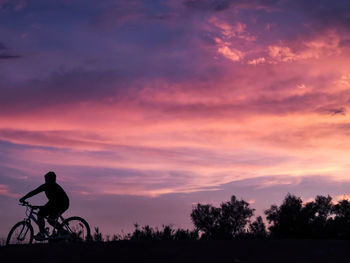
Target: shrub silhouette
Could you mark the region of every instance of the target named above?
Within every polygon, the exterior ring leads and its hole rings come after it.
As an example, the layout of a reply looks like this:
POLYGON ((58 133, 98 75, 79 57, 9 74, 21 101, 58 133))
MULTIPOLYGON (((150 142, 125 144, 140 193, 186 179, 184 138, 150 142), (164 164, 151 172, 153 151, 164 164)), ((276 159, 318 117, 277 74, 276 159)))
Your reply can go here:
POLYGON ((198 203, 191 213, 191 218, 197 230, 202 232, 201 239, 230 239, 238 236, 245 232, 245 228, 250 219, 253 215, 254 209, 249 208, 249 203, 243 200, 239 200, 233 195, 230 201, 221 204, 219 208, 213 206, 208 204, 204 205, 198 203))
POLYGON ((93 235, 93 241, 98 242, 103 242, 104 240, 102 234, 99 229, 99 227, 96 227, 94 228, 95 232, 93 235))
POLYGON ((199 239, 199 235, 198 230, 194 229, 196 230, 191 231, 187 229, 188 230, 181 229, 177 229, 174 234, 174 236, 173 234, 174 240, 197 240, 199 239))
POLYGON ((178 230, 173 229, 171 225, 163 225, 162 228, 163 229, 153 228, 148 225, 143 226, 140 228, 138 224, 134 224, 135 229, 132 234, 129 235, 129 239, 132 240, 197 240, 198 238, 198 232, 197 230, 189 231, 191 230, 177 229, 178 230))

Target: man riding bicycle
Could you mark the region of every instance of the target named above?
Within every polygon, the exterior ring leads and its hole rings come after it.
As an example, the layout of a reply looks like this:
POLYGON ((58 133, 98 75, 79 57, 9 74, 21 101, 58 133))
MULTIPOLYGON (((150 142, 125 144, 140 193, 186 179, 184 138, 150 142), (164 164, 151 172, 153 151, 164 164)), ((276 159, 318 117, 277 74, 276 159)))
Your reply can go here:
POLYGON ((38 218, 39 232, 35 237, 36 240, 45 240, 45 217, 48 216, 48 223, 53 224, 60 214, 64 213, 69 207, 69 199, 67 195, 61 186, 56 183, 56 174, 50 170, 45 176, 45 184, 43 184, 34 190, 30 192, 23 197, 19 200, 22 204, 26 199, 44 191, 46 195, 49 200, 45 205, 40 207, 37 218, 38 218))

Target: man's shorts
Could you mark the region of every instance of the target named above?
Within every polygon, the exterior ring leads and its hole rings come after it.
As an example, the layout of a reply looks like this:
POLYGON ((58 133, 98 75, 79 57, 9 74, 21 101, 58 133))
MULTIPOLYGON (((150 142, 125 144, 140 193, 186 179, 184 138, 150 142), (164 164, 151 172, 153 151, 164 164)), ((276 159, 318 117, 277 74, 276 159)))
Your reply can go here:
POLYGON ((49 202, 42 207, 41 206, 39 213, 43 216, 47 216, 52 219, 55 219, 62 214, 68 209, 69 205, 70 204, 63 204, 51 202, 49 202))

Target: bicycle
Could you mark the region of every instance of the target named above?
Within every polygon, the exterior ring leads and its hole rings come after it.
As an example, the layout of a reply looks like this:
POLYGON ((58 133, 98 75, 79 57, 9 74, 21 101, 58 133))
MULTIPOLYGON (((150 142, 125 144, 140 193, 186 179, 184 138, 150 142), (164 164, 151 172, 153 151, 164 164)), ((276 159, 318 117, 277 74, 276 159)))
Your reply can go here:
MULTIPOLYGON (((46 227, 45 239, 39 241, 57 242, 60 241, 69 241, 73 242, 80 241, 89 241, 91 238, 91 234, 89 225, 86 220, 80 217, 75 216, 65 219, 60 214, 53 224, 53 229, 50 235, 50 229, 46 227)), ((34 230, 32 225, 32 221, 38 225, 38 222, 36 217, 37 213, 35 210, 39 209, 41 207, 32 205, 28 202, 24 202, 20 204, 18 204, 26 207, 25 215, 27 216, 24 220, 17 223, 12 227, 8 235, 6 243, 7 245, 16 244, 32 244, 34 237, 34 230)), ((49 217, 45 217, 46 221, 49 217)))

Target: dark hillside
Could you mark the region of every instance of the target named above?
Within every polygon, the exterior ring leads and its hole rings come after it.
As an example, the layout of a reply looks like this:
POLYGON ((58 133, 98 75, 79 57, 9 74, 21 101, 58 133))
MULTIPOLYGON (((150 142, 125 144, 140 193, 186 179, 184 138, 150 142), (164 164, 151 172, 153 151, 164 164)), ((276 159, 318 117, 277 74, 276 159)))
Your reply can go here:
POLYGON ((105 243, 61 244, 43 244, 0 247, 1 262, 48 262, 52 263, 59 262, 147 262, 223 262, 252 262, 287 263, 318 262, 316 263, 329 262, 350 262, 350 241, 344 240, 234 240, 230 241, 121 241, 105 243))

